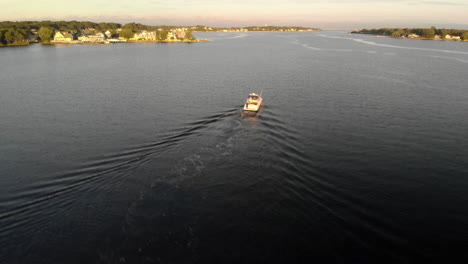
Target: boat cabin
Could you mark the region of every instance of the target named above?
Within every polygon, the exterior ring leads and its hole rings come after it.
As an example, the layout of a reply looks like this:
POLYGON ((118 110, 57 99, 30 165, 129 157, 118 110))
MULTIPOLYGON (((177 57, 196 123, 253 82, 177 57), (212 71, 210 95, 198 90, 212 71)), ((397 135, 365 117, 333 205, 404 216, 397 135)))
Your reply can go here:
POLYGON ((258 111, 259 108, 262 102, 262 98, 257 94, 255 93, 251 93, 248 97, 244 106, 244 110, 251 111, 258 111))
POLYGON ((247 100, 248 103, 254 103, 258 102, 259 98, 260 97, 256 94, 250 94, 247 100))

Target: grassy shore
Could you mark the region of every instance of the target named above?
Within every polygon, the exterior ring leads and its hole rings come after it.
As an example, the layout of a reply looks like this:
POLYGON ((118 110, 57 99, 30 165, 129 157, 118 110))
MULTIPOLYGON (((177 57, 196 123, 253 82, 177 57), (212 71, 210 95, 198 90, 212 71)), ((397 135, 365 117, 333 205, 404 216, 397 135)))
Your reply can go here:
POLYGON ((26 43, 20 43, 4 45, 5 44, 0 44, 0 47, 12 47, 27 46, 32 44, 53 45, 77 45, 75 44, 82 45, 106 45, 110 44, 131 43, 193 43, 206 42, 210 42, 210 40, 202 39, 204 40, 166 40, 162 41, 142 40, 132 40, 121 42, 111 43, 113 42, 83 42, 79 41, 63 42, 48 42, 26 43))
POLYGON ((5 44, 1 44, 0 42, 0 47, 14 47, 27 46, 31 44, 29 43, 25 42, 27 43, 21 43, 5 44))
POLYGON ((364 29, 357 31, 353 31, 350 33, 359 34, 364 34, 375 35, 378 37, 387 37, 409 39, 437 40, 467 41, 468 41, 468 30, 452 29, 437 29, 434 27, 429 28, 391 28, 369 29, 364 29))
POLYGON ((189 43, 206 42, 210 42, 210 40, 164 40, 160 41, 146 40, 129 40, 125 42, 122 43, 189 43))

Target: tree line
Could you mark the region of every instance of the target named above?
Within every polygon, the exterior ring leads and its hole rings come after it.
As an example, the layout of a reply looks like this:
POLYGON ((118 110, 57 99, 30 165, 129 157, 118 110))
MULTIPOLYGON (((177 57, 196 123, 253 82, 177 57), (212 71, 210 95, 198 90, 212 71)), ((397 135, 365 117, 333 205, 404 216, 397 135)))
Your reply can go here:
POLYGON ((2 21, 0 24, 0 46, 5 45, 26 45, 31 42, 30 38, 35 31, 43 42, 48 42, 53 38, 55 31, 78 32, 91 28, 95 29, 97 31, 111 30, 111 32, 121 28, 122 25, 118 23, 98 23, 86 21, 81 22, 75 21, 20 21, 16 22, 8 21, 2 21))
MULTIPOLYGON (((98 23, 86 21, 78 22, 80 21, 20 21, 18 22, 4 21, 0 23, 0 46, 27 45, 31 42, 31 36, 35 33, 39 38, 39 40, 46 43, 52 40, 56 31, 60 31, 69 32, 73 34, 84 33, 89 34, 93 34, 97 32, 107 31, 111 32, 112 37, 116 37, 121 36, 128 39, 132 38, 135 32, 144 30, 157 32, 157 40, 164 41, 167 37, 169 31, 180 27, 163 25, 161 26, 151 26, 138 23, 128 23, 123 25, 118 23, 98 23), (116 31, 120 28, 120 32, 116 31)), ((185 40, 196 40, 196 39, 191 32, 187 31, 185 34, 185 40)), ((205 28, 207 27, 201 26, 199 28, 205 28)))
POLYGON ((134 22, 125 24, 103 22, 99 23, 87 21, 19 21, 15 22, 11 21, 0 21, 0 46, 27 45, 31 42, 36 41, 33 36, 39 36, 39 41, 46 42, 52 40, 56 31, 62 31, 76 34, 80 33, 93 34, 97 32, 105 31, 109 30, 113 37, 121 36, 125 38, 131 38, 135 32, 143 30, 158 32, 157 40, 165 40, 167 36, 167 32, 179 28, 188 28, 185 39, 190 40, 196 40, 191 32, 223 31, 224 30, 235 31, 244 29, 250 31, 284 31, 293 30, 297 31, 302 30, 320 30, 316 28, 312 28, 292 26, 260 26, 238 27, 222 28, 224 27, 208 27, 203 25, 189 26, 170 26, 166 25, 152 26, 134 22), (92 32, 88 31, 92 28, 92 32), (121 30, 119 33, 117 29, 121 30))
POLYGON ((20 21, 16 22, 8 21, 0 21, 0 29, 13 28, 21 28, 27 30, 38 30, 42 27, 48 27, 52 28, 56 30, 65 31, 78 31, 89 28, 93 28, 97 30, 119 29, 122 25, 118 23, 108 23, 106 22, 102 23, 98 23, 86 21, 20 21))
POLYGON ((350 32, 352 33, 368 34, 377 35, 382 35, 389 36, 397 38, 402 37, 407 37, 413 34, 420 36, 427 39, 434 39, 438 35, 441 39, 445 39, 447 35, 460 37, 463 40, 468 40, 468 30, 452 29, 438 29, 434 27, 428 28, 391 28, 369 29, 364 29, 357 31, 350 32))
POLYGON ((27 41, 28 32, 24 29, 18 28, 9 28, 5 29, 0 29, 0 46, 3 45, 26 45, 30 42, 27 41))

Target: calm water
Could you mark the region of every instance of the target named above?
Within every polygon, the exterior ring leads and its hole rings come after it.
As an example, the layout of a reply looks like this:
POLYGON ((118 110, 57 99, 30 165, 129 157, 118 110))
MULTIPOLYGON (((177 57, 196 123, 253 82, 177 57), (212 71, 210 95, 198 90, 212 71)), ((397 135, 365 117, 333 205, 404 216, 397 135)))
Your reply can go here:
POLYGON ((209 43, 181 44, 137 44, 54 46, 0 48, 0 263, 273 263, 413 263, 417 261, 444 261, 449 255, 468 262, 468 117, 468 42, 403 40, 325 31, 288 33, 199 33, 197 37, 212 39, 209 43), (240 109, 249 92, 263 91, 265 105, 257 115, 241 116, 240 109))

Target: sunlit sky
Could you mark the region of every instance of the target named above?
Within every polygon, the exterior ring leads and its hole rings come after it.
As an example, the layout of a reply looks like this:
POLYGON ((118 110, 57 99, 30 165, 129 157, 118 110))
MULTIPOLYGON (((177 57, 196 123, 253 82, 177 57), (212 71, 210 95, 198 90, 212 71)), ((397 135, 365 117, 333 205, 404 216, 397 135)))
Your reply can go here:
POLYGON ((407 0, 261 0, 114 0, 77 0, 73 1, 65 0, 0 0, 0 21, 45 20, 68 20, 123 23, 134 22, 152 25, 197 25, 222 26, 275 25, 290 25, 316 27, 327 29, 351 29, 385 27, 427 27, 431 26, 451 28, 468 28, 468 0, 441 0, 429 1, 407 0))

